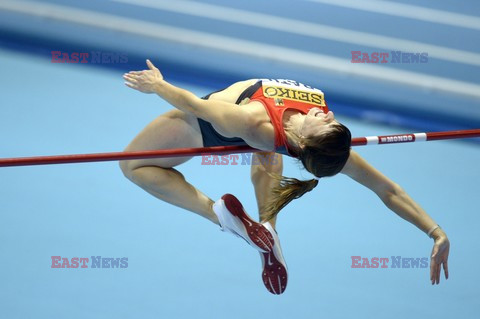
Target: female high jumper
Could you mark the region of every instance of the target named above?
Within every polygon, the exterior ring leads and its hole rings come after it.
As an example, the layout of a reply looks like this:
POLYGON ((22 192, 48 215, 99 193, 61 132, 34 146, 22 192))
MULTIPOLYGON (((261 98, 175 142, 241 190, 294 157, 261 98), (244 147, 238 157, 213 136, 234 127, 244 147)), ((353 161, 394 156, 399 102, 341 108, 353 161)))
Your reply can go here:
POLYGON ((442 264, 447 280, 448 270, 449 241, 446 234, 422 208, 397 184, 382 174, 351 149, 351 135, 348 128, 336 121, 333 113, 329 111, 322 91, 291 80, 253 79, 235 83, 223 90, 215 92, 203 98, 198 98, 192 93, 168 83, 157 68, 147 59, 148 70, 130 72, 124 75, 126 86, 144 93, 155 93, 176 108, 158 117, 136 136, 125 150, 130 151, 182 148, 193 148, 226 145, 248 145, 264 152, 253 154, 252 163, 260 163, 251 167, 251 179, 254 187, 261 223, 256 222, 245 212, 241 203, 230 193, 215 202, 186 181, 183 175, 173 167, 188 161, 192 157, 161 158, 121 161, 120 167, 127 178, 157 198, 200 215, 220 226, 221 230, 237 235, 245 240, 260 253, 263 268, 262 275, 263 283, 271 293, 280 294, 284 292, 288 281, 287 267, 283 257, 275 225, 277 214, 291 201, 312 190, 319 183, 317 179, 342 173, 375 192, 388 208, 423 231, 434 240, 430 265, 430 279, 432 284, 439 283, 442 264), (282 176, 282 154, 297 158, 315 178, 305 181, 282 176))

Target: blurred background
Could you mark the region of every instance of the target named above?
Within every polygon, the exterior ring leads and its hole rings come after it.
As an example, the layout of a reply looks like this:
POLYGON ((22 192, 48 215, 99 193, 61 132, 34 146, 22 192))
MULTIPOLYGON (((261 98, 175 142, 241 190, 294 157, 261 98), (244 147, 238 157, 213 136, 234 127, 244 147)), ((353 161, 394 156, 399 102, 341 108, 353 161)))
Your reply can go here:
MULTIPOLYGON (((128 182, 122 175, 116 162, 0 169, 0 318, 55 318, 61 316, 103 318, 254 318, 381 317, 402 318, 427 316, 476 318, 480 294, 474 265, 480 262, 476 240, 480 220, 477 201, 480 152, 478 139, 363 147, 357 150, 376 167, 404 187, 446 231, 452 243, 450 266, 452 279, 431 288, 428 269, 351 269, 351 256, 428 258, 432 243, 421 231, 391 213, 372 193, 342 176, 322 181, 316 189, 282 211, 278 228, 290 272, 289 287, 283 296, 271 296, 262 285, 260 261, 251 247, 195 216, 160 202, 128 182), (127 269, 51 269, 51 256, 129 258, 127 269)), ((0 0, 0 157, 121 151, 146 124, 172 107, 154 96, 141 94, 125 88, 121 75, 127 71, 145 69, 145 58, 151 59, 168 80, 201 96, 247 78, 290 78, 322 89, 330 107, 356 136, 480 128, 480 3, 476 1, 377 0, 221 1, 87 0, 83 1, 49 0, 36 1, 0 0)), ((204 166, 196 157, 178 168, 190 181, 215 200, 227 192, 237 195, 253 217, 257 212, 247 166, 204 166)), ((285 176, 310 178, 289 158, 285 166, 285 176)))

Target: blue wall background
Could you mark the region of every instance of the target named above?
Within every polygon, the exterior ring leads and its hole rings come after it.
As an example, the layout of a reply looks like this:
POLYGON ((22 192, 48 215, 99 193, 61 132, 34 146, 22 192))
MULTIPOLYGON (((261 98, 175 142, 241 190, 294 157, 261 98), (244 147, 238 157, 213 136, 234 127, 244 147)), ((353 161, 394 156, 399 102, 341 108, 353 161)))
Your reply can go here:
MULTIPOLYGON (((453 1, 420 2, 398 1, 338 1, 328 0, 276 1, 274 6, 268 1, 225 2, 216 0, 204 1, 102 0, 70 1, 62 0, 22 1, 4 0, 0 5, 0 26, 4 45, 42 54, 51 58, 51 51, 76 52, 102 51, 128 54, 129 68, 143 68, 145 57, 149 57, 163 67, 167 76, 206 86, 218 88, 237 80, 255 77, 283 77, 297 79, 323 89, 328 99, 338 112, 368 120, 426 130, 435 130, 479 127, 480 121, 480 53, 478 3, 474 1, 462 1, 462 6, 453 1), (353 50, 371 55, 375 52, 389 54, 388 63, 351 63, 353 50), (427 54, 427 63, 394 63, 393 51, 427 54)), ((115 63, 108 66, 126 69, 125 65, 115 63)))
MULTIPOLYGON (((451 241, 450 279, 433 288, 429 283, 429 269, 351 269, 351 256, 424 258, 429 256, 433 242, 417 229, 394 215, 369 191, 341 176, 323 180, 317 188, 282 211, 278 228, 290 274, 287 291, 281 296, 270 295, 261 284, 261 265, 256 253, 242 241, 219 231, 217 227, 193 215, 155 199, 124 179, 116 163, 100 163, 0 169, 0 318, 138 318, 319 318, 362 318, 477 317, 479 296, 475 265, 480 262, 476 235, 480 224, 477 201, 480 151, 476 142, 444 141, 427 143, 358 147, 363 157, 406 189, 446 231, 451 241), (51 256, 74 257, 129 257, 127 269, 51 269, 51 256)), ((144 59, 149 56, 174 83, 202 95, 240 78, 278 76, 298 79, 323 89, 332 108, 351 129, 354 136, 380 135, 436 129, 478 127, 478 97, 434 89, 427 81, 423 86, 400 85, 399 81, 379 80, 386 68, 468 83, 466 89, 478 86, 478 60, 450 61, 456 57, 478 55, 478 2, 436 1, 434 14, 408 18, 366 11, 370 4, 401 14, 401 5, 416 5, 410 16, 433 5, 426 1, 382 1, 387 7, 364 0, 360 9, 352 8, 354 2, 337 0, 336 5, 316 1, 272 2, 168 1, 127 3, 114 1, 0 1, 0 66, 0 157, 119 151, 151 120, 171 107, 153 95, 143 95, 124 87, 121 76, 126 70, 143 68, 144 59), (232 21, 256 12, 263 14, 263 22, 278 26, 279 18, 385 36, 463 51, 441 59, 433 57, 425 64, 377 65, 372 77, 359 75, 365 66, 350 63, 352 50, 372 51, 411 50, 379 44, 373 47, 303 35, 232 21), (70 52, 98 51, 127 54, 129 63, 97 64, 51 63, 51 50, 70 52), (222 42, 199 45, 193 31, 222 38, 222 42), (271 59, 259 57, 264 44, 294 51, 269 52, 271 59), (231 41, 250 41, 260 46, 230 47, 231 41), (287 62, 290 56, 315 55, 300 62, 287 62), (449 17, 456 25, 424 21, 449 17), (321 58, 335 58, 331 66, 321 66, 321 58), (162 29, 136 28, 142 22, 162 29), (123 24, 112 18, 131 19, 123 24), (204 17, 210 10, 213 17, 204 17)), ((198 157, 179 167, 188 179, 215 200, 228 191, 238 196, 253 217, 256 207, 247 166, 204 166, 198 157)), ((285 164, 285 176, 308 178, 290 158, 285 164)), ((419 45, 413 52, 430 51, 419 45)))

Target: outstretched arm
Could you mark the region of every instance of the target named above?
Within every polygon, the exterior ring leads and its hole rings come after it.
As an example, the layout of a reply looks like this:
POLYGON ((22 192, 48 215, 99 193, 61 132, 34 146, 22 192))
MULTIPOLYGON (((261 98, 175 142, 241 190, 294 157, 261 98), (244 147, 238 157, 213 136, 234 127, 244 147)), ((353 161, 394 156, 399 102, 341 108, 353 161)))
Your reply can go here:
POLYGON ((191 92, 175 86, 165 81, 160 71, 147 59, 147 65, 150 70, 136 71, 132 71, 124 75, 125 84, 129 87, 144 93, 155 93, 175 107, 183 112, 190 113, 199 118, 211 123, 219 133, 227 137, 240 137, 247 141, 247 143, 254 147, 259 147, 255 143, 255 139, 253 135, 255 132, 256 119, 250 114, 249 108, 241 107, 236 107, 235 104, 216 99, 214 100, 204 100, 196 96, 191 92))
MULTIPOLYGON (((262 152, 258 153, 253 153, 251 167, 251 179, 254 186, 260 218, 261 222, 265 221, 267 216, 264 215, 264 210, 272 195, 271 189, 278 185, 279 181, 271 177, 269 173, 281 175, 283 170, 283 164, 282 155, 271 152, 262 152)), ((270 220, 270 222, 275 229, 276 220, 276 216, 270 220)))
MULTIPOLYGON (((432 230, 437 224, 400 186, 392 181, 365 161, 359 154, 352 150, 349 159, 342 172, 361 184, 374 191, 385 204, 385 205, 399 216, 413 224, 426 233, 432 230)), ((432 284, 439 283, 440 279, 441 266, 443 265, 446 280, 448 277, 448 267, 449 241, 444 231, 438 227, 430 234, 434 241, 434 246, 432 251, 430 269, 430 277, 432 284)))

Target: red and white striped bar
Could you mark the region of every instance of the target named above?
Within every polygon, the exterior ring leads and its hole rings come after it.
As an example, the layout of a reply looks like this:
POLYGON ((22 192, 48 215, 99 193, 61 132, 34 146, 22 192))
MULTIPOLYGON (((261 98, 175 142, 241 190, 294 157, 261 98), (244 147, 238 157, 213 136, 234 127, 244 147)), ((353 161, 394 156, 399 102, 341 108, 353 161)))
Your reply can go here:
POLYGON ((379 144, 409 143, 413 142, 428 141, 450 139, 467 138, 480 137, 480 129, 474 129, 470 130, 465 130, 449 131, 441 132, 419 133, 400 134, 383 136, 373 136, 354 138, 352 140, 352 146, 372 145, 379 144))
MULTIPOLYGON (((248 146, 215 146, 217 147, 194 148, 189 148, 127 152, 101 153, 45 156, 10 158, 0 158, 0 167, 22 166, 56 164, 82 163, 89 162, 114 161, 138 159, 156 158, 209 155, 215 154, 220 155, 229 154, 259 152, 260 150, 252 148, 248 146)), ((471 130, 465 130, 441 132, 403 134, 384 136, 361 137, 352 139, 352 146, 379 144, 408 143, 410 142, 423 141, 480 137, 480 129, 475 129, 471 130)))
MULTIPOLYGON (((423 141, 427 141, 427 133, 413 133, 411 134, 403 134, 383 136, 368 136, 363 138, 359 138, 359 143, 354 145, 366 145, 383 144, 402 143, 406 143, 423 141)), ((355 138, 351 141, 356 140, 355 138)))

